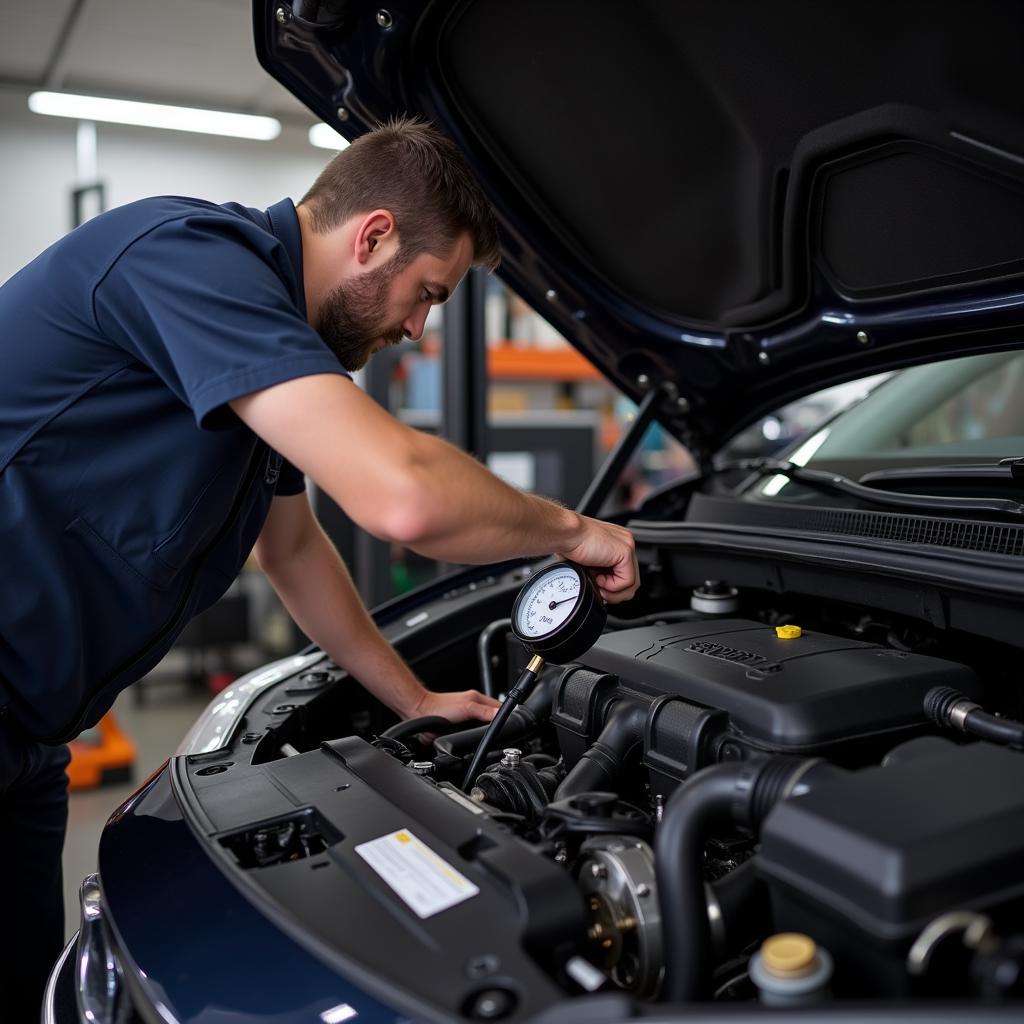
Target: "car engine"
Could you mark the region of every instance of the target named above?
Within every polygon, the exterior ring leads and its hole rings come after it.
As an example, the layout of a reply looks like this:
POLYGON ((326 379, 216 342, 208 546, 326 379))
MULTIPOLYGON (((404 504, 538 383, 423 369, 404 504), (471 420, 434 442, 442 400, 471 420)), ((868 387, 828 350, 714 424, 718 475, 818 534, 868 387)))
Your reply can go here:
MULTIPOLYGON (((1024 981, 1024 757, 1024 727, 980 709, 985 688, 973 668, 946 658, 799 626, 734 617, 734 606, 725 601, 725 614, 678 611, 611 628, 576 663, 546 667, 536 691, 512 715, 468 791, 461 790, 465 766, 486 729, 477 727, 430 736, 438 721, 408 721, 383 732, 373 744, 434 787, 490 818, 572 879, 582 913, 574 954, 561 956, 560 981, 571 991, 619 988, 642 1000, 760 999, 772 1005, 795 1005, 827 997, 898 997, 982 993, 993 999, 1020 995, 1024 981)), ((509 639, 509 677, 524 657, 509 639)), ((508 623, 493 623, 487 642, 508 623)))
MULTIPOLYGON (((401 992, 460 1019, 525 1019, 581 996, 612 998, 608 1020, 670 1004, 721 1003, 796 1007, 826 1001, 967 999, 1011 1006, 1024 996, 1024 717, 1014 645, 890 611, 907 593, 872 591, 870 604, 705 581, 691 584, 688 607, 680 601, 681 584, 647 567, 645 588, 623 618, 611 613, 574 659, 541 666, 512 630, 508 607, 535 570, 515 568, 437 593, 429 603, 394 615, 386 634, 429 687, 515 695, 530 664, 536 681, 496 727, 429 717, 400 721, 317 650, 262 671, 228 749, 215 719, 191 748, 183 778, 219 855, 324 949, 339 950, 341 967, 387 978, 401 964, 401 992), (415 850, 434 867, 409 868, 415 850)), ((1003 619, 991 612, 990 632, 1005 631, 1003 619)))

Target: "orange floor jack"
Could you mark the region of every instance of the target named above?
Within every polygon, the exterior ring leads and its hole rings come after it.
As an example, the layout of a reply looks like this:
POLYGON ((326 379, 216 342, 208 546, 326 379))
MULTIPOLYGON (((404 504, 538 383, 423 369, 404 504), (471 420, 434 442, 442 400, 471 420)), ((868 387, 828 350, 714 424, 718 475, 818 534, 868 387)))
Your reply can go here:
POLYGON ((67 770, 70 790, 76 790, 94 788, 104 784, 131 781, 137 750, 135 744, 120 728, 113 713, 108 711, 94 729, 88 730, 80 737, 70 742, 71 760, 67 770))

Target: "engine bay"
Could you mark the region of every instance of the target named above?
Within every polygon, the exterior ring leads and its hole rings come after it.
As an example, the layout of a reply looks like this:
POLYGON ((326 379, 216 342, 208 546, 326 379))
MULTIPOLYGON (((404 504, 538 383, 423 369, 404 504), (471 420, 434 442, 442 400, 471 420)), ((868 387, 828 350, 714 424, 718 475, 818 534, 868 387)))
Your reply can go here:
MULTIPOLYGON (((643 594, 630 619, 617 619, 572 663, 544 666, 533 692, 510 714, 468 787, 465 772, 487 728, 416 719, 398 724, 324 658, 249 708, 241 736, 249 771, 201 775, 224 751, 189 756, 188 780, 225 862, 291 914, 304 907, 303 925, 352 961, 382 973, 402 962, 401 985, 461 1018, 525 1018, 564 999, 619 992, 637 1007, 696 1002, 801 1006, 831 999, 925 1001, 952 997, 1013 1005, 1024 993, 1024 738, 1018 694, 1007 683, 1009 647, 982 646, 895 614, 886 616, 845 601, 790 602, 706 580, 673 608, 664 592, 643 594), (409 851, 372 846, 401 835, 442 873, 419 880, 434 896, 409 895, 400 861, 409 851), (345 927, 318 907, 349 907, 345 927), (374 922, 353 942, 350 921, 374 922)), ((529 657, 500 613, 529 569, 449 594, 430 612, 431 624, 405 632, 406 656, 428 685, 510 692, 529 657)))

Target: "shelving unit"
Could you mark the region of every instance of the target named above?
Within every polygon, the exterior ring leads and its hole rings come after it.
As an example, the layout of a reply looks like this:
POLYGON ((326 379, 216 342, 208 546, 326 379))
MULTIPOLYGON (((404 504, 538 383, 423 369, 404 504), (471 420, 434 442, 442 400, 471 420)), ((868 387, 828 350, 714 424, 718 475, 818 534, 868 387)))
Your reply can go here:
POLYGON ((558 348, 521 347, 510 341, 488 349, 487 357, 488 375, 494 379, 549 380, 571 382, 603 380, 598 370, 573 348, 567 346, 558 348))

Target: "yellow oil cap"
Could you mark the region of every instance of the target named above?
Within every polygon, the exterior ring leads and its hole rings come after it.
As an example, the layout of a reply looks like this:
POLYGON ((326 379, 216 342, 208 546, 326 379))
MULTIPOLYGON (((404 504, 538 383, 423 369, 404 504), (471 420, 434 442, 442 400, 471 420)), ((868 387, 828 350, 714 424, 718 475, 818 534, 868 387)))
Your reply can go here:
POLYGON ((776 977, 785 978, 793 978, 802 976, 811 972, 815 965, 817 949, 814 940, 802 933, 779 933, 765 940, 761 947, 761 959, 765 970, 776 977))
POLYGON ((779 639, 793 639, 802 637, 802 631, 801 627, 793 625, 785 625, 775 627, 776 634, 779 639))

